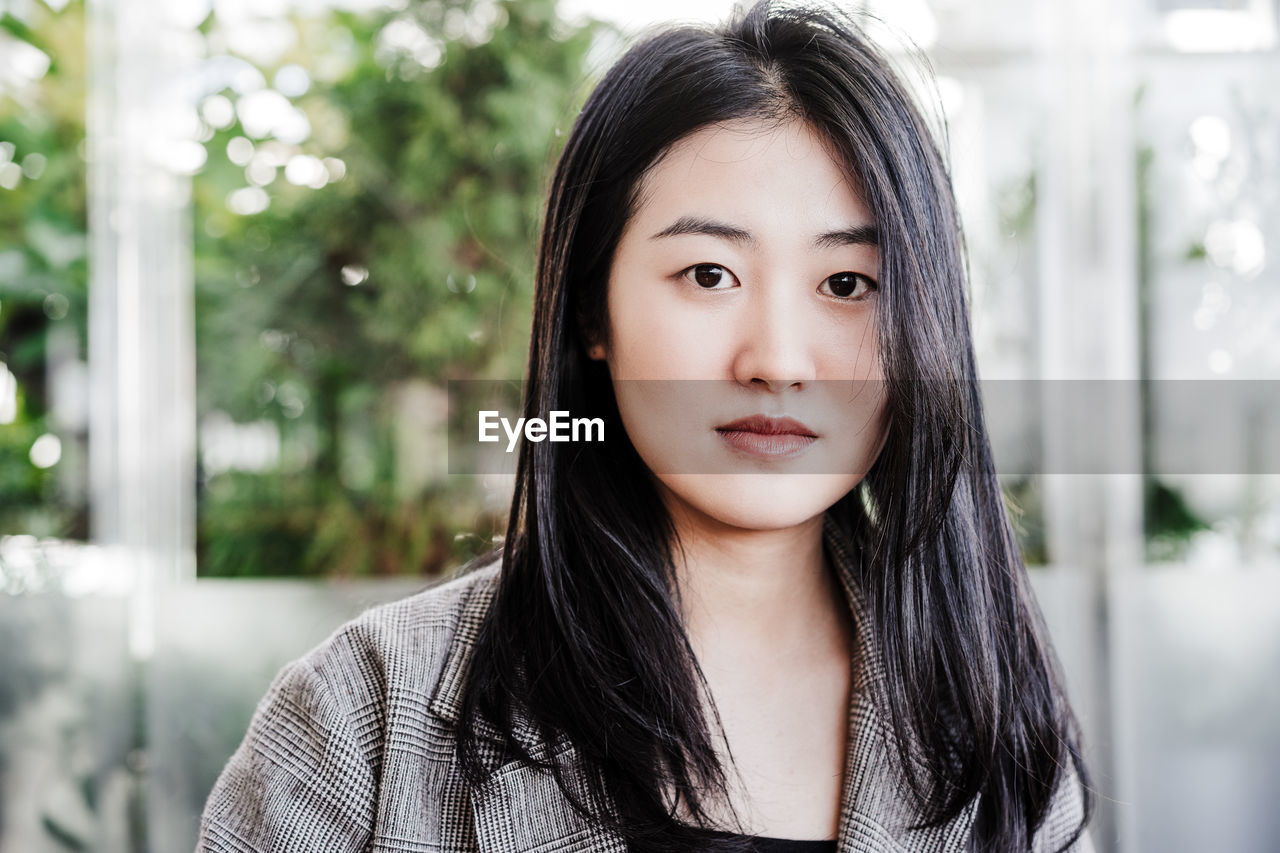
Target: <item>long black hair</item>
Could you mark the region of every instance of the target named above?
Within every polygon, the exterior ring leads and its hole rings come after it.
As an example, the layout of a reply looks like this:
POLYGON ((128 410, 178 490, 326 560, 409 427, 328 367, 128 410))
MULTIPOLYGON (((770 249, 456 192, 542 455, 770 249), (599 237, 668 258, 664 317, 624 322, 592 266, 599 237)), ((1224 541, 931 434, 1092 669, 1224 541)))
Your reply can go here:
MULTIPOLYGON (((783 6, 764 0, 719 29, 684 27, 660 32, 633 46, 600 81, 575 122, 552 179, 541 239, 525 401, 526 418, 561 410, 619 421, 606 365, 587 357, 586 342, 605 328, 605 294, 612 257, 645 173, 674 143, 706 125, 738 119, 799 117, 825 136, 862 193, 879 232, 878 323, 891 426, 883 449, 864 481, 826 512, 858 560, 852 581, 864 596, 885 672, 884 715, 892 722, 907 782, 932 822, 949 821, 978 799, 972 837, 975 849, 1028 850, 1059 785, 1073 773, 1087 782, 1077 731, 1003 506, 977 388, 961 234, 947 167, 920 112, 888 63, 853 20, 835 11, 783 6)), ((729 778, 714 749, 716 722, 702 712, 703 681, 675 604, 672 525, 643 462, 625 439, 601 444, 523 443, 497 593, 473 653, 458 734, 463 766, 475 782, 493 769, 483 731, 496 726, 508 756, 546 765, 579 810, 621 833, 634 850, 689 850, 713 847, 710 812, 729 778), (525 719, 550 743, 567 739, 590 772, 587 792, 574 792, 555 761, 529 754, 514 733, 525 719), (675 819, 673 792, 687 808, 688 821, 675 819)))

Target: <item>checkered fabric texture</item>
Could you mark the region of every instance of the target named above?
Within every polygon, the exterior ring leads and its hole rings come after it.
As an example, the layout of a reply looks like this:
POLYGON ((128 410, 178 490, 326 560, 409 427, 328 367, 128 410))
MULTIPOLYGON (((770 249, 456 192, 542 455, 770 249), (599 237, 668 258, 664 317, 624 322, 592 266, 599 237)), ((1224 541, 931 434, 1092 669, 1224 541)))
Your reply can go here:
MULTIPOLYGON (((470 655, 499 578, 496 563, 404 600, 374 608, 339 629, 329 640, 279 673, 257 709, 245 738, 224 769, 211 794, 202 819, 199 853, 472 853, 580 851, 626 852, 622 839, 589 822, 572 809, 550 774, 513 760, 475 789, 460 774, 453 732, 470 655)), ((840 853, 959 853, 966 850, 977 803, 943 826, 916 828, 922 818, 905 789, 892 731, 875 698, 883 687, 884 670, 867 630, 866 609, 859 591, 849 584, 851 556, 828 524, 826 547, 842 578, 858 629, 857 651, 851 662, 855 674, 838 839, 840 853)), ((1074 775, 1065 781, 1035 842, 1034 853, 1059 850, 1079 823, 1083 801, 1074 775)), ((535 755, 556 753, 571 766, 578 766, 570 744, 535 744, 535 755)), ((1072 853, 1093 853, 1087 836, 1072 847, 1072 853)), ((533 737, 533 727, 522 727, 522 739, 533 737)))

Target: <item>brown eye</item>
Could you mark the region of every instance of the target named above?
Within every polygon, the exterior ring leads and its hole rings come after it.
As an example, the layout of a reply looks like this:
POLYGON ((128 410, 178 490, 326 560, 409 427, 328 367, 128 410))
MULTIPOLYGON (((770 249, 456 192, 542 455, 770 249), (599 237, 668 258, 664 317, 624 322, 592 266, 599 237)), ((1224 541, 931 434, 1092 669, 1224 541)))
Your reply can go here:
POLYGON ((721 266, 713 264, 698 264, 686 270, 684 275, 702 288, 707 289, 725 288, 731 286, 734 281, 733 275, 728 270, 721 266))
POLYGON ((845 271, 828 277, 820 287, 818 291, 843 299, 859 299, 877 288, 876 282, 863 274, 845 271))

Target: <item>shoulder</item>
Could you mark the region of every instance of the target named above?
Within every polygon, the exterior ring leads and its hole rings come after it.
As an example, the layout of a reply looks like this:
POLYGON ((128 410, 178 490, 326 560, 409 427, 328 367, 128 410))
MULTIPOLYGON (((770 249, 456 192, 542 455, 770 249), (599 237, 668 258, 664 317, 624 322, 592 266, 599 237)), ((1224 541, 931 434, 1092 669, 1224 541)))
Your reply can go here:
POLYGON ((459 678, 496 591, 500 561, 495 559, 406 598, 374 607, 338 628, 331 637, 295 664, 313 670, 338 693, 353 696, 394 698, 404 692, 435 693, 434 687, 448 688, 442 681, 459 678))
POLYGON ((405 643, 445 641, 451 638, 464 618, 483 613, 493 596, 496 586, 500 561, 496 559, 474 567, 467 567, 411 596, 370 608, 354 619, 339 627, 329 639, 311 652, 306 658, 320 663, 345 642, 368 646, 394 646, 405 643))
POLYGON ((201 824, 201 852, 277 850, 326 851, 364 850, 374 824, 380 796, 408 802, 410 795, 451 767, 451 730, 467 662, 497 584, 498 566, 494 561, 405 599, 371 609, 337 629, 324 643, 282 669, 259 704, 244 739, 223 770, 207 802, 201 824), (386 762, 397 762, 393 776, 408 780, 403 788, 389 789, 385 783, 386 762))

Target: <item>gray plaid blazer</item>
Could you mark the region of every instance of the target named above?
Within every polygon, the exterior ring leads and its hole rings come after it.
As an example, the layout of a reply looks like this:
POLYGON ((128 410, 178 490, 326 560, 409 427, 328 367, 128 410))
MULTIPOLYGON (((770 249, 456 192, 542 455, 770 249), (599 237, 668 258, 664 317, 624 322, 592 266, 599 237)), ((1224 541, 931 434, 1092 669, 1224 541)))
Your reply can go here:
MULTIPOLYGON (((516 761, 504 765, 478 788, 470 787, 459 772, 453 730, 460 713, 461 689, 471 653, 498 579, 496 564, 405 599, 373 609, 341 628, 330 639, 280 672, 258 707, 245 738, 219 777, 203 813, 198 850, 208 853, 290 853, 294 851, 396 853, 505 853, 509 851, 627 851, 623 839, 579 817, 549 774, 516 761)), ((958 853, 965 850, 977 804, 943 826, 915 829, 921 817, 905 792, 890 729, 871 698, 885 678, 874 646, 860 628, 838 835, 840 853, 958 853)), ((1082 817, 1082 800, 1074 775, 1063 785, 1035 842, 1036 853, 1061 849, 1082 817)), ((579 767, 570 743, 545 744, 527 727, 516 733, 537 757, 555 756, 572 767, 579 767)), ((845 586, 858 626, 867 625, 859 591, 845 586)), ((847 565, 850 555, 829 535, 828 546, 832 559, 847 565)), ((1073 853, 1092 853, 1087 836, 1071 848, 1073 853)))

